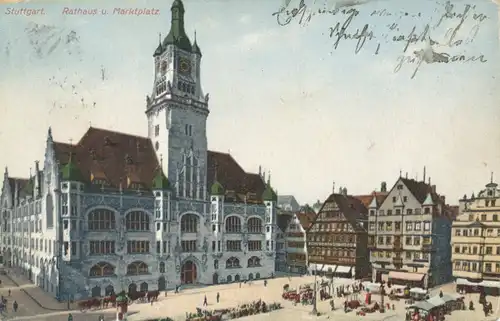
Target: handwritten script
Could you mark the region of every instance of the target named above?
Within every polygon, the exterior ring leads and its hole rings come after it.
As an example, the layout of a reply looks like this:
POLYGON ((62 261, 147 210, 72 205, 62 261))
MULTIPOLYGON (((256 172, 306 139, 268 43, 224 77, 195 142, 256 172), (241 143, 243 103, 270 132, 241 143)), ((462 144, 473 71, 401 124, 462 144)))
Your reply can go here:
MULTIPOLYGON (((331 8, 324 7, 320 8, 308 6, 305 0, 300 0, 295 7, 290 0, 277 11, 272 14, 279 26, 285 27, 294 22, 306 27, 315 17, 324 16, 335 17, 336 22, 328 28, 328 32, 325 33, 332 42, 333 50, 337 50, 342 42, 355 41, 354 53, 357 54, 366 47, 367 43, 374 41, 376 45, 373 54, 378 55, 384 43, 396 45, 400 48, 394 69, 395 73, 399 72, 407 63, 415 66, 410 79, 415 77, 424 61, 428 64, 473 63, 483 63, 487 61, 483 53, 479 53, 472 55, 461 51, 457 52, 457 48, 467 47, 468 50, 476 38, 483 22, 489 18, 484 14, 476 11, 476 6, 468 4, 455 5, 448 1, 440 9, 437 16, 429 19, 428 23, 420 24, 415 24, 408 29, 408 23, 403 23, 402 19, 412 19, 416 22, 424 20, 423 13, 396 12, 386 9, 361 11, 360 2, 337 3, 331 8), (360 18, 362 12, 369 23, 356 23, 360 18), (376 21, 382 18, 384 22, 376 21), (387 24, 388 18, 391 22, 387 24)), ((316 6, 316 1, 311 4, 316 6)))

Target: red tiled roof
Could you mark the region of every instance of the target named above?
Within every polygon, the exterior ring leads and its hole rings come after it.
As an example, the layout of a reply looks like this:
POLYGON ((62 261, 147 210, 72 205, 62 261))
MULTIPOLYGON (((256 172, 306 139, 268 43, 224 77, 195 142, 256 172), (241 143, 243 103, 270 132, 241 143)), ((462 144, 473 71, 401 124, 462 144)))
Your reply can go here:
POLYGON ((365 207, 368 208, 374 196, 376 197, 378 205, 383 204, 382 203, 385 199, 389 193, 387 192, 377 192, 375 191, 368 195, 360 195, 352 196, 362 202, 365 207))
MULTIPOLYGON (((84 177, 90 180, 91 175, 106 180, 109 187, 119 188, 121 186, 126 189, 128 180, 146 189, 150 189, 159 164, 152 144, 149 138, 132 135, 98 128, 90 127, 77 144, 73 146, 65 143, 54 142, 54 147, 57 159, 61 165, 68 163, 70 151, 72 155, 72 160, 78 167, 84 177)), ((215 172, 217 168, 217 179, 227 191, 233 191, 235 195, 233 201, 241 202, 248 198, 255 197, 255 201, 260 201, 265 188, 265 183, 258 174, 246 173, 232 157, 230 154, 208 151, 207 156, 207 176, 208 188, 212 185, 215 176, 215 172), (249 197, 249 193, 255 193, 249 197)))
POLYGON ((307 231, 310 228, 316 217, 316 213, 312 212, 299 212, 301 213, 297 213, 296 215, 303 229, 307 231))

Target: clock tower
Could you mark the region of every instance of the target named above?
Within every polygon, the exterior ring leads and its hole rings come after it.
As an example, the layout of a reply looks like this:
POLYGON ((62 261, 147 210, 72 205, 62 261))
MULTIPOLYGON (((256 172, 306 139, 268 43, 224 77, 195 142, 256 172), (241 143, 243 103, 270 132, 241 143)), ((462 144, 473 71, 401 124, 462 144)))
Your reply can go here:
POLYGON ((192 44, 184 29, 184 19, 185 9, 181 0, 174 0, 171 9, 171 23, 170 30, 164 39, 160 38, 158 46, 154 52, 154 73, 153 90, 151 96, 147 96, 146 114, 148 121, 148 135, 156 151, 158 159, 163 158, 163 170, 171 183, 176 197, 198 200, 205 200, 207 196, 206 179, 207 148, 206 121, 209 113, 208 106, 208 94, 204 95, 201 87, 200 70, 202 54, 196 40, 196 33, 192 44))

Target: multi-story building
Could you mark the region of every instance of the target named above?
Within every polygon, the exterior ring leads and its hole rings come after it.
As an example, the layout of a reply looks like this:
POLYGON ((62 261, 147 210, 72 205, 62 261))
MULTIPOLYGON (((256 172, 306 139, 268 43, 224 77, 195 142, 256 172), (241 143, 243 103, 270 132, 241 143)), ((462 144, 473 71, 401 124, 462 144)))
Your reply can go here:
POLYGON ((299 211, 300 207, 299 203, 293 195, 282 195, 278 196, 278 206, 281 210, 290 212, 294 212, 299 211))
POLYGON ((347 194, 347 189, 343 188, 341 193, 335 194, 331 194, 324 203, 307 233, 307 249, 309 265, 312 273, 317 273, 342 277, 351 277, 362 278, 367 276, 370 272, 368 251, 367 246, 367 238, 368 238, 366 226, 367 216, 367 210, 361 201, 347 194))
POLYGON ((303 207, 300 211, 294 213, 286 229, 286 239, 287 265, 290 272, 303 274, 307 273, 307 258, 306 235, 307 231, 310 227, 315 218, 316 214, 311 207, 303 207))
POLYGON ((456 279, 457 285, 468 285, 500 288, 500 191, 497 184, 492 181, 476 196, 472 195, 469 199, 465 196, 460 200, 459 205, 462 210, 453 223, 452 239, 451 243, 453 251, 452 257, 453 265, 453 275, 456 279))
POLYGON ((269 277, 274 271, 277 224, 277 196, 268 179, 266 184, 260 175, 245 172, 230 155, 207 150, 206 120, 209 114, 208 95, 203 94, 200 79, 202 54, 196 40, 192 44, 184 30, 184 7, 181 0, 175 0, 171 6, 172 18, 170 31, 154 52, 154 91, 146 102, 148 137, 141 137, 91 127, 75 146, 54 140, 50 128, 47 137, 43 170, 36 164, 36 172, 27 180, 11 178, 5 171, 1 200, 1 249, 11 263, 26 270, 34 283, 60 298, 72 294, 77 298, 103 295, 122 290, 161 290, 180 284, 208 284, 254 278, 269 277))
POLYGON ((452 212, 445 202, 445 197, 437 194, 435 185, 421 181, 399 177, 393 187, 382 201, 374 195, 369 206, 368 226, 369 234, 370 261, 373 269, 372 276, 374 281, 390 280, 394 283, 408 284, 425 288, 449 282, 451 278, 451 226, 453 218, 452 212))
POLYGON ((371 204, 374 205, 376 204, 379 205, 384 201, 388 194, 387 190, 387 186, 386 182, 382 182, 381 185, 380 191, 373 191, 372 193, 363 195, 359 195, 353 196, 356 198, 360 200, 366 208, 369 208, 371 204), (375 196, 375 202, 377 203, 372 204, 375 196))
POLYGON ((277 223, 277 232, 276 236, 275 261, 275 270, 278 272, 288 272, 287 261, 286 238, 286 229, 289 223, 292 218, 293 214, 292 212, 283 210, 280 208, 278 208, 277 223))

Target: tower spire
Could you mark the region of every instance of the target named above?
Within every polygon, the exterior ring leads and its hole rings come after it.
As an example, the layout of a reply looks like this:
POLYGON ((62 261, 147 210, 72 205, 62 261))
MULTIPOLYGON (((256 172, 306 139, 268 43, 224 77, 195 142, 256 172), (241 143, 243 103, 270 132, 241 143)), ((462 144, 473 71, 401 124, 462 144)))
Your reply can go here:
POLYGON ((189 39, 185 31, 184 26, 184 12, 185 14, 184 6, 181 0, 176 0, 172 3, 171 10, 171 25, 170 30, 165 40, 164 44, 172 44, 176 46, 180 49, 191 52, 191 44, 189 39))
POLYGON ((490 177, 490 183, 493 183, 493 178, 494 172, 491 172, 490 177))

